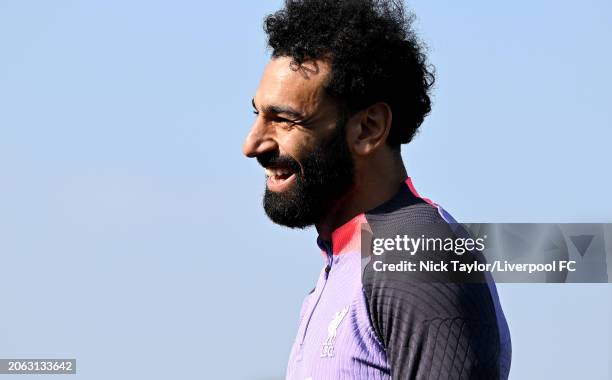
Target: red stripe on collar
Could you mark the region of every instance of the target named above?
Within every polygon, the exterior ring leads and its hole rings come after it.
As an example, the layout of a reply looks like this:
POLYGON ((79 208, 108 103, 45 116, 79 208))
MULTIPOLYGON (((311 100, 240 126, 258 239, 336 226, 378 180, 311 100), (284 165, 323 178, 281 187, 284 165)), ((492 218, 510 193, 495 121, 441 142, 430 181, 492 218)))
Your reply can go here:
POLYGON ((350 252, 361 251, 361 226, 368 223, 364 213, 363 213, 356 216, 332 232, 332 247, 333 255, 339 255, 350 252))
MULTIPOLYGON (((361 213, 350 220, 332 232, 331 241, 332 239, 332 251, 335 256, 350 252, 361 251, 361 234, 362 226, 368 223, 364 213, 361 213)), ((415 196, 436 207, 436 204, 429 199, 421 197, 416 190, 412 182, 410 177, 406 177, 405 183, 413 194, 415 196)))
POLYGON ((407 177, 405 181, 405 183, 409 188, 412 193, 415 197, 420 198, 424 201, 432 205, 437 206, 434 202, 427 198, 421 197, 416 190, 414 186, 410 177, 407 177))

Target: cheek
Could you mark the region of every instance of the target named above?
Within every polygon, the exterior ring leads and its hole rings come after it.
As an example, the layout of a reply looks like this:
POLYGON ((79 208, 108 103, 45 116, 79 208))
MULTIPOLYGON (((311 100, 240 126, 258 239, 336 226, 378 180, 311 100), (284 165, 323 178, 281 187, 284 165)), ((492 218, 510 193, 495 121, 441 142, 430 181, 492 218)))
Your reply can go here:
POLYGON ((277 140, 281 155, 288 155, 301 164, 302 158, 308 155, 316 146, 316 139, 311 135, 297 132, 288 132, 277 140))

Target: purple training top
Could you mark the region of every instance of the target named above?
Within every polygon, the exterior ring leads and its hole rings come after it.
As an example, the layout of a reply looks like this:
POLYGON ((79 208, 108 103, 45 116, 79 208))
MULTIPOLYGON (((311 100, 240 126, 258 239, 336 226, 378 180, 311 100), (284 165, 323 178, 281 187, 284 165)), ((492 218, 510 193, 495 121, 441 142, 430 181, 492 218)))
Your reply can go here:
POLYGON ((410 226, 432 224, 448 227, 457 223, 442 208, 417 194, 408 178, 396 195, 389 201, 373 210, 357 216, 333 232, 331 242, 317 240, 324 254, 325 265, 312 292, 304 300, 300 315, 298 332, 292 347, 287 370, 287 379, 297 380, 388 379, 507 379, 511 360, 511 343, 508 327, 498 299, 496 288, 490 276, 483 277, 482 281, 470 282, 457 281, 453 278, 430 281, 415 281, 405 273, 395 272, 392 276, 372 269, 371 258, 362 258, 361 249, 362 231, 369 230, 376 236, 383 235, 406 234, 410 226))

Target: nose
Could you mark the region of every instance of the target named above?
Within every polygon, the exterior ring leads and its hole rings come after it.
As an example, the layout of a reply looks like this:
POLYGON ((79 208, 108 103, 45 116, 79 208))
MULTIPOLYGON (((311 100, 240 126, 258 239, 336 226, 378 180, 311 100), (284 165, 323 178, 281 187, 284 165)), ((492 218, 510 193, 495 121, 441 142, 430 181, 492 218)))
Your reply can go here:
POLYGON ((276 142, 269 132, 265 124, 258 118, 255 122, 245 140, 242 148, 244 156, 251 157, 256 157, 266 152, 278 149, 278 146, 276 142))

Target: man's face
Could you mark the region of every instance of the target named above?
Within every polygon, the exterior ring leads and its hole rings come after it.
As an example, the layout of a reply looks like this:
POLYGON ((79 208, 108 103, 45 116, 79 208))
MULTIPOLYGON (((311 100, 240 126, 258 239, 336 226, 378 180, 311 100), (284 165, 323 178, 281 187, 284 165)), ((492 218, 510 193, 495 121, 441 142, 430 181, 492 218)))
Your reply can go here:
POLYGON ((253 101, 257 116, 253 126, 244 143, 243 150, 245 155, 256 158, 265 169, 267 179, 264 200, 264 209, 273 222, 286 226, 302 228, 319 222, 332 208, 334 203, 351 188, 353 181, 353 162, 347 145, 344 128, 346 120, 338 111, 336 103, 325 93, 324 86, 330 73, 330 64, 325 61, 310 61, 298 66, 288 56, 272 59, 265 70, 253 101))

